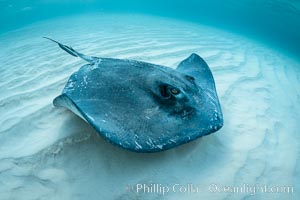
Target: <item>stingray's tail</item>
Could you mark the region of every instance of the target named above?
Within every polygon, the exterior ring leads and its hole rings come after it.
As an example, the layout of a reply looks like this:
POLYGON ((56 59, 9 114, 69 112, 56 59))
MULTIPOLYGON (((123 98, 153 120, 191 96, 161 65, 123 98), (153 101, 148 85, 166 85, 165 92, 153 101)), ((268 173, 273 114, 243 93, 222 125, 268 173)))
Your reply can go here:
POLYGON ((54 42, 58 44, 59 47, 71 55, 77 57, 79 57, 88 62, 93 63, 95 62, 95 57, 87 56, 76 51, 71 47, 67 46, 56 41, 52 39, 47 37, 42 37, 44 38, 54 42))

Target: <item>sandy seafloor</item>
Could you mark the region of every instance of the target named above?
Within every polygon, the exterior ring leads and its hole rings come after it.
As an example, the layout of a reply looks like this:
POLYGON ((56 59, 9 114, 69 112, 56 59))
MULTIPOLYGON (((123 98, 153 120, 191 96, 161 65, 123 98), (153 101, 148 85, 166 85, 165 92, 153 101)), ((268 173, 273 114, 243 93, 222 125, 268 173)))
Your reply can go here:
POLYGON ((38 23, 0 35, 0 75, 0 199, 73 199, 198 199, 300 199, 300 138, 299 134, 300 108, 300 61, 290 57, 259 42, 231 33, 205 26, 163 18, 139 15, 105 15, 88 15, 50 20, 38 23), (65 53, 52 43, 40 37, 43 36, 51 37, 89 55, 107 57, 135 59, 168 66, 175 68, 179 62, 194 52, 203 57, 212 69, 224 116, 224 127, 216 133, 202 138, 190 143, 164 152, 151 154, 138 154, 113 146, 100 137, 94 130, 81 119, 65 109, 53 107, 52 100, 60 94, 69 76, 85 62, 65 53), (257 191, 254 195, 248 192, 233 193, 229 192, 213 193, 208 190, 211 183, 226 186, 258 185, 277 186, 293 186, 293 193, 264 193, 257 191), (155 183, 171 187, 175 184, 185 185, 190 183, 199 187, 199 192, 169 192, 162 196, 160 192, 147 193, 127 191, 127 187, 138 183, 147 184, 155 183))

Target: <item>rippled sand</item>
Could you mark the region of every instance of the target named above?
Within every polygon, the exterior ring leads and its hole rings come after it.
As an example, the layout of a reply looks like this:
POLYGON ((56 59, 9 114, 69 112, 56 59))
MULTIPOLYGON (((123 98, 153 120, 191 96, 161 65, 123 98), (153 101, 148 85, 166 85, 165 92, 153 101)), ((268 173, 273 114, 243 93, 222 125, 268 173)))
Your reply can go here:
POLYGON ((300 198, 300 139, 298 126, 300 118, 300 65, 298 61, 255 41, 223 31, 204 26, 166 19, 139 15, 94 15, 44 21, 24 28, 0 35, 0 75, 0 199, 156 199, 162 197, 166 199, 242 199, 293 199, 300 198), (43 36, 52 37, 88 55, 107 57, 135 59, 168 66, 175 68, 179 62, 194 52, 203 57, 212 69, 224 114, 224 127, 218 132, 177 148, 164 152, 152 154, 138 154, 121 149, 106 142, 87 124, 69 111, 53 107, 52 100, 60 94, 69 76, 81 66, 84 62, 65 53, 52 43, 41 38, 43 36), (257 185, 278 186, 294 186, 294 194, 280 193, 270 194, 258 192, 254 195, 247 193, 211 193, 208 186, 213 183, 225 186, 257 185), (171 187, 175 184, 185 185, 191 183, 199 187, 199 192, 168 192, 163 196, 158 192, 142 194, 127 190, 128 185, 134 185, 138 183, 147 184, 153 183, 171 187))

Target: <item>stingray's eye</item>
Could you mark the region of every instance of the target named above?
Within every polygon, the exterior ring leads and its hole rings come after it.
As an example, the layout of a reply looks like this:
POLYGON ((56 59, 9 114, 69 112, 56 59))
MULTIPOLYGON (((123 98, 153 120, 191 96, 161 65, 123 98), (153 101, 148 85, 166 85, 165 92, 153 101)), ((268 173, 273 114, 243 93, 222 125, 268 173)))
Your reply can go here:
POLYGON ((176 95, 180 93, 180 90, 176 88, 172 88, 174 87, 170 88, 170 92, 174 95, 176 95))
POLYGON ((161 97, 163 97, 165 99, 171 99, 175 100, 176 98, 180 98, 181 91, 177 88, 167 84, 163 84, 161 85, 160 86, 160 93, 161 97))

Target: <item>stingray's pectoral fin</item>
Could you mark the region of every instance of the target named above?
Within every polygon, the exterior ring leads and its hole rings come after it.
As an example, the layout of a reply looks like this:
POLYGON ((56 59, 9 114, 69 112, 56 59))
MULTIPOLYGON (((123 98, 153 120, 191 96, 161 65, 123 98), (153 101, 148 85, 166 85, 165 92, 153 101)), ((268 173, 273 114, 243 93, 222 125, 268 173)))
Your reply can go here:
POLYGON ((65 94, 63 94, 57 97, 53 100, 53 105, 57 107, 63 107, 67 108, 74 113, 86 121, 87 120, 83 117, 82 113, 75 103, 65 94))
POLYGON ((205 61, 198 55, 194 53, 187 58, 181 62, 178 66, 176 70, 180 71, 180 72, 191 76, 195 78, 199 85, 202 87, 205 85, 205 87, 210 87, 208 88, 214 89, 215 87, 213 76, 211 71, 209 67, 205 61))
POLYGON ((52 39, 47 37, 42 37, 44 38, 54 42, 58 44, 59 47, 71 55, 77 57, 79 57, 86 61, 91 63, 95 62, 95 58, 90 56, 87 56, 76 51, 71 47, 68 46, 60 43, 52 39))

